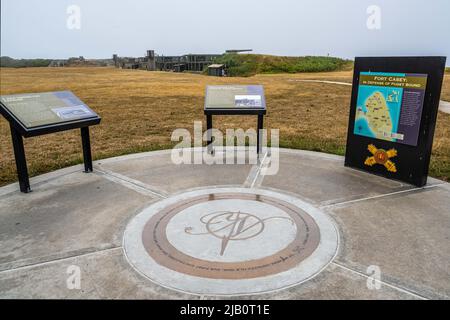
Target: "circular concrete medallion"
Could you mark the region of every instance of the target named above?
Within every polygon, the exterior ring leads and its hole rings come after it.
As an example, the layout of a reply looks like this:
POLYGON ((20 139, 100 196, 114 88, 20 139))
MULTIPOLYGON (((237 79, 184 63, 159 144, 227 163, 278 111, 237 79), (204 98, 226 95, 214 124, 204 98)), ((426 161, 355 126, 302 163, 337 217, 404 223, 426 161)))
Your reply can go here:
POLYGON ((328 216, 312 206, 294 197, 267 190, 240 188, 209 188, 176 195, 152 205, 135 217, 126 228, 124 239, 124 251, 131 265, 149 279, 165 287, 194 294, 225 295, 253 294, 282 289, 306 281, 321 271, 334 257, 338 244, 338 235, 333 223, 328 216))

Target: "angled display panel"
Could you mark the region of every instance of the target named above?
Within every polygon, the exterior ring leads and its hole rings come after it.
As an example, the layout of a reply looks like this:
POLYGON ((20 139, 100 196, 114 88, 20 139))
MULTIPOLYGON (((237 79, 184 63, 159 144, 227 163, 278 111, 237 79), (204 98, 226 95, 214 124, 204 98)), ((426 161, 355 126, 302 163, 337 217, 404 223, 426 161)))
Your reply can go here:
POLYGON ((0 97, 1 104, 26 128, 30 129, 43 126, 90 118, 99 117, 95 113, 70 91, 62 91, 60 92, 37 93, 29 94, 5 95, 0 97))
POLYGON ((409 183, 418 186, 422 186, 426 184, 436 121, 445 66, 446 57, 366 57, 355 59, 354 73, 347 142, 345 165, 389 178, 409 183))
POLYGON ((61 91, 59 92, 54 92, 8 95, 0 96, 0 112, 10 124, 11 134, 17 169, 20 190, 25 193, 31 192, 25 153, 23 138, 38 136, 73 129, 80 129, 82 143, 85 172, 92 172, 93 168, 91 150, 89 130, 89 126, 100 124, 101 118, 70 91, 61 91))
POLYGON ((222 86, 208 86, 206 91, 205 110, 218 109, 227 109, 236 110, 240 109, 249 110, 266 110, 266 105, 263 86, 259 85, 250 85, 246 86, 242 85, 224 85, 222 86))

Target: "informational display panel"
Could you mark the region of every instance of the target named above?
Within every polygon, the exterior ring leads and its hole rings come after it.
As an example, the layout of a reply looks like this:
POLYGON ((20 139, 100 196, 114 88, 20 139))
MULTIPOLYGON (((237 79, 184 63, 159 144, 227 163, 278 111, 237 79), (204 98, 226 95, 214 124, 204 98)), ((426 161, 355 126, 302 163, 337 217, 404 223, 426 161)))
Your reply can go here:
POLYGON ((206 92, 205 109, 266 109, 266 106, 263 87, 260 85, 250 85, 246 86, 242 85, 224 85, 222 86, 208 86, 206 92))
POLYGON ((355 119, 354 134, 395 142, 416 146, 419 132, 427 81, 427 74, 414 74, 379 72, 361 72, 359 77, 358 94, 355 119))
POLYGON ((349 120, 345 165, 419 186, 425 185, 427 178, 434 132, 445 66, 446 57, 369 57, 355 59, 352 95, 349 120))
POLYGON ((27 138, 74 129, 80 129, 82 143, 85 172, 92 172, 93 168, 90 142, 89 127, 100 123, 101 118, 72 93, 69 91, 8 95, 0 96, 0 114, 3 115, 10 125, 11 134, 16 163, 19 184, 21 192, 27 193, 31 192, 30 184, 23 140, 23 137, 27 138))
POLYGON ((95 113, 70 91, 62 91, 60 92, 54 92, 30 94, 6 95, 0 97, 0 101, 5 108, 27 129, 61 123, 76 120, 99 117, 95 113))

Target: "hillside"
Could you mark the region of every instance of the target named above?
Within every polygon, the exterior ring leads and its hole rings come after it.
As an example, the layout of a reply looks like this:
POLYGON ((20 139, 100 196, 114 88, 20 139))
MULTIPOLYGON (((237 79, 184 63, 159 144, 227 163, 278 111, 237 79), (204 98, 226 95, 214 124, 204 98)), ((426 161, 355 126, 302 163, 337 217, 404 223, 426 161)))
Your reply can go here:
POLYGON ((226 54, 221 57, 216 59, 214 63, 224 64, 228 67, 228 76, 251 76, 257 74, 295 73, 306 72, 325 72, 346 70, 350 70, 353 66, 352 61, 333 57, 306 56, 304 57, 290 57, 266 55, 248 54, 226 54))

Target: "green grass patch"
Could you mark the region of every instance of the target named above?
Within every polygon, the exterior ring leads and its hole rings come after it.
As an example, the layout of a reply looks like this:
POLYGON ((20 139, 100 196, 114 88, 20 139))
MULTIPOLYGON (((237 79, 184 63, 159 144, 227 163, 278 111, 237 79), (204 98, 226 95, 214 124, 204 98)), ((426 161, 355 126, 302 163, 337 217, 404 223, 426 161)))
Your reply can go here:
POLYGON ((280 140, 280 148, 298 149, 311 151, 328 153, 332 154, 341 155, 341 156, 345 155, 345 145, 340 144, 335 141, 327 140, 320 140, 312 139, 304 137, 293 136, 291 137, 285 137, 280 140))
POLYGON ((333 57, 308 56, 302 57, 292 57, 250 54, 225 54, 215 60, 215 63, 224 64, 227 66, 229 76, 235 76, 246 77, 258 74, 296 73, 307 72, 326 72, 343 70, 347 70, 351 69, 353 65, 352 61, 342 59, 333 57))

